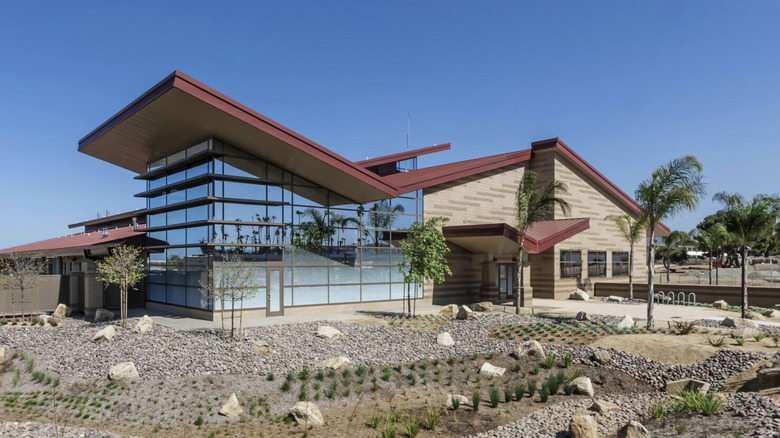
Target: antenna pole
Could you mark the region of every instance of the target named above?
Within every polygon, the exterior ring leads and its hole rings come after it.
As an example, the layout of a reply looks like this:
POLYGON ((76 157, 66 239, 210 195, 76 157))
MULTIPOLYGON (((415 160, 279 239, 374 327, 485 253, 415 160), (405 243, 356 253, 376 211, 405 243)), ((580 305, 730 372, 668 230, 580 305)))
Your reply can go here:
POLYGON ((407 144, 406 146, 408 150, 410 146, 410 110, 407 115, 407 144))

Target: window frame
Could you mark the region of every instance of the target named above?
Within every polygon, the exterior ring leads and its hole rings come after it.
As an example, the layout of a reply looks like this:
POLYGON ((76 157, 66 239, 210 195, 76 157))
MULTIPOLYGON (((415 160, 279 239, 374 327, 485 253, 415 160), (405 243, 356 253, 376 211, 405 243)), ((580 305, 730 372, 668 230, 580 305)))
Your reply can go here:
POLYGON ((582 272, 582 250, 561 250, 559 258, 560 278, 581 278, 582 272), (568 274, 565 274, 566 270, 565 267, 572 271, 568 274), (564 256, 568 254, 569 256, 568 261, 564 256), (575 253, 577 260, 574 260, 575 253))

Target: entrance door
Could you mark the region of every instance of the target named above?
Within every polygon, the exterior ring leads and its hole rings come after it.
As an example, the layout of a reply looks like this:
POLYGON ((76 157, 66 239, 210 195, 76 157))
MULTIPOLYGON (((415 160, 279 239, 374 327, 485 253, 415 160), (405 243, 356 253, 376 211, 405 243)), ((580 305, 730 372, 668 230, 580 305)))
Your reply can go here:
POLYGON ((497 280, 499 293, 502 298, 510 298, 513 296, 514 274, 514 264, 497 264, 497 280))
POLYGON ((266 283, 267 287, 266 302, 266 316, 281 316, 284 314, 283 303, 283 267, 273 267, 269 266, 267 269, 267 279, 266 283))

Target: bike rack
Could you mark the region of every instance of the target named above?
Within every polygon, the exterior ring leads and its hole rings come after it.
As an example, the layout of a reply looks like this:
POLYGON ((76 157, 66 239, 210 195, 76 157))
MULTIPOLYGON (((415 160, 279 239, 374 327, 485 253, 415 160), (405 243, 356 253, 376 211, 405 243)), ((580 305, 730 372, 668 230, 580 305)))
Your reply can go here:
POLYGON ((689 304, 695 306, 696 304, 696 298, 695 293, 692 292, 688 294, 688 300, 689 304))
POLYGON ((686 297, 684 292, 678 292, 677 297, 677 304, 680 305, 687 305, 685 299, 686 297))

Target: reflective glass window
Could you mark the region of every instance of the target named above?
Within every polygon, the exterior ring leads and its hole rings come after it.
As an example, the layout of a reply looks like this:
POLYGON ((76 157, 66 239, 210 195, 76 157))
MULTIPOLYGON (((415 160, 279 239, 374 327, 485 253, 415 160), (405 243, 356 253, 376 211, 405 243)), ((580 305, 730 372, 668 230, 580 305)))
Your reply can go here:
POLYGON ((202 244, 210 242, 210 234, 208 226, 201 226, 199 227, 192 227, 187 229, 187 235, 186 242, 189 244, 202 244))
POLYGON ((186 153, 188 157, 207 150, 209 149, 209 141, 205 141, 194 146, 190 147, 186 150, 186 153))
POLYGON ((206 162, 193 166, 187 169, 186 174, 186 178, 189 179, 201 175, 209 173, 210 169, 210 162, 206 162))
POLYGON ((186 243, 186 229, 172 229, 167 231, 167 240, 169 245, 182 245, 186 243))
POLYGON ((258 200, 265 200, 265 186, 260 185, 236 182, 224 181, 224 197, 227 198, 241 199, 258 200))
POLYGON ((185 210, 175 210, 167 212, 167 221, 168 225, 180 224, 185 222, 185 210))
POLYGON ((202 205, 198 206, 191 207, 187 209, 187 222, 191 222, 204 221, 209 219, 209 205, 202 205))
POLYGON ((159 213, 157 214, 147 215, 147 220, 149 228, 165 226, 167 224, 166 219, 166 213, 159 213))
POLYGON ((372 266, 368 267, 364 266, 362 269, 362 283, 390 283, 391 271, 392 267, 386 267, 372 266))
POLYGON ((211 306, 209 297, 206 291, 197 287, 186 287, 186 305, 189 307, 193 307, 203 309, 209 309, 211 306))
POLYGON ((167 160, 167 164, 169 165, 181 160, 185 158, 186 156, 186 150, 182 150, 180 151, 175 153, 168 156, 167 160))
POLYGON ((184 306, 186 303, 186 289, 184 286, 174 285, 169 284, 167 287, 167 303, 175 305, 184 306))
POLYGON ((330 268, 330 274, 329 278, 330 284, 356 284, 360 283, 360 267, 338 267, 336 268, 330 268))
POLYGON ((167 200, 167 204, 175 204, 183 202, 186 200, 186 191, 175 190, 168 192, 167 200))
POLYGON ((362 297, 362 301, 379 301, 388 300, 390 295, 390 284, 363 284, 361 290, 362 297))
POLYGON ((356 302, 360 301, 360 291, 361 289, 359 285, 345 285, 343 286, 330 286, 329 293, 330 300, 329 298, 330 303, 335 303, 356 302))
POLYGON ((293 305, 296 306, 304 305, 327 304, 328 302, 328 286, 311 286, 309 287, 295 287, 294 290, 293 305))
POLYGON ((181 170, 181 171, 176 172, 167 176, 167 183, 168 185, 181 181, 185 180, 186 176, 186 172, 185 170, 181 170))
POLYGON ((160 187, 162 187, 166 185, 166 180, 165 176, 159 178, 151 180, 148 181, 148 189, 151 190, 156 189, 160 187))
POLYGON ((209 191, 211 184, 205 184, 193 187, 187 188, 186 191, 186 197, 188 201, 203 198, 209 196, 209 191))
POLYGON ((151 301, 162 302, 166 302, 166 286, 163 284, 149 284, 149 292, 148 299, 151 301))
POLYGON ((154 208, 161 207, 166 205, 166 194, 164 193, 162 194, 148 199, 148 208, 154 208))
POLYGON ((327 268, 307 267, 296 267, 293 271, 293 285, 297 286, 302 285, 317 285, 328 284, 328 272, 327 268))
POLYGON ((165 166, 166 164, 166 160, 167 159, 163 158, 150 163, 149 163, 147 167, 147 171, 152 171, 165 166))
MULTIPOLYGON (((396 300, 405 298, 407 292, 405 283, 393 283, 391 286, 391 299, 396 300)), ((413 298, 414 292, 410 288, 410 293, 413 298)))

